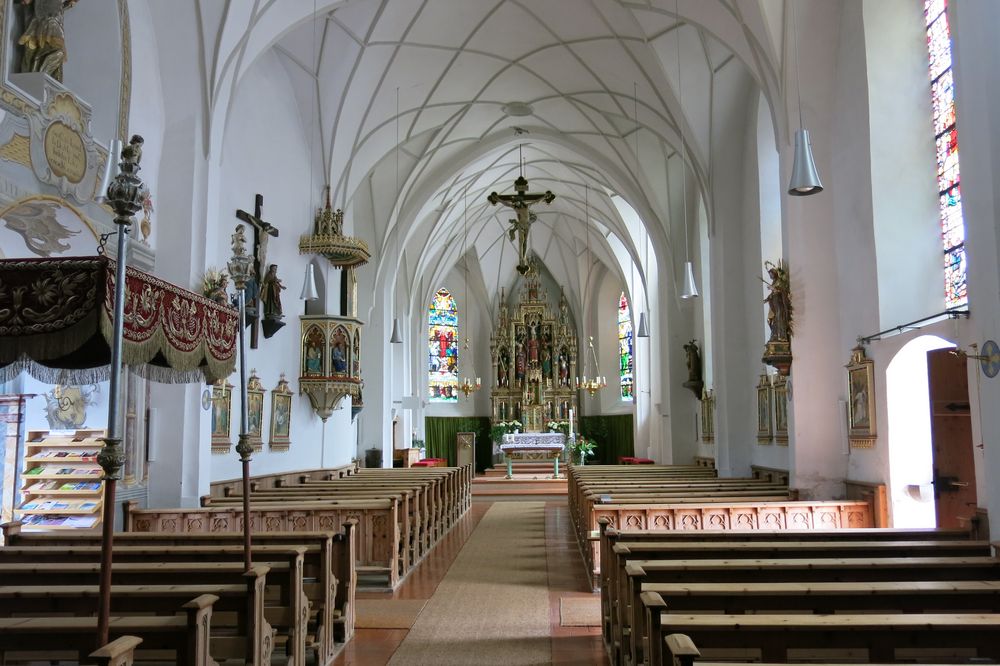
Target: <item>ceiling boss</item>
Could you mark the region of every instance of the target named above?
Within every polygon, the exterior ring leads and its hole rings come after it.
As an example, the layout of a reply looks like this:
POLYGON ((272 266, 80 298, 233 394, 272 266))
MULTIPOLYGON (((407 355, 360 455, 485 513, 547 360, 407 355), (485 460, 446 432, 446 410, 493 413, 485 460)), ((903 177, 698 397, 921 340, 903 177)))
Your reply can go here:
POLYGON ((511 242, 517 235, 519 255, 518 272, 523 275, 529 271, 527 260, 528 236, 531 224, 538 218, 529 209, 539 202, 550 203, 555 199, 555 195, 550 191, 531 194, 527 193, 528 182, 522 173, 514 182, 515 194, 500 195, 496 192, 492 192, 487 198, 491 205, 502 204, 514 210, 516 214, 516 219, 509 220, 511 226, 508 232, 511 242))

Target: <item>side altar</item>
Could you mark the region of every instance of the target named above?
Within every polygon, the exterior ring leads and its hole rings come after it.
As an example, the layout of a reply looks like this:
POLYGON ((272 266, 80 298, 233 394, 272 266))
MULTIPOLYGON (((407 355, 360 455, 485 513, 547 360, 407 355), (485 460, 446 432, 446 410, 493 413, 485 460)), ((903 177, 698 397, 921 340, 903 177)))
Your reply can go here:
POLYGON ((527 273, 518 300, 512 310, 502 292, 498 308, 497 325, 491 339, 490 348, 492 365, 491 402, 492 422, 519 420, 525 433, 541 433, 549 421, 568 420, 577 412, 577 391, 573 389, 572 379, 576 374, 577 337, 569 315, 566 299, 561 294, 556 313, 550 307, 536 269, 532 265, 527 273))

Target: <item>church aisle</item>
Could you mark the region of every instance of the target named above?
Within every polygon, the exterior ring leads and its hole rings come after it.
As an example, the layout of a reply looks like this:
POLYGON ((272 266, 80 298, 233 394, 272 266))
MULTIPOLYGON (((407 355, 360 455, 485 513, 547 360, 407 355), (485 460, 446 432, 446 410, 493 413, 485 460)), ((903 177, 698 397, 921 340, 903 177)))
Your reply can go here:
MULTIPOLYGON (((571 529, 565 500, 550 502, 474 502, 471 510, 394 594, 359 593, 359 619, 366 600, 428 600, 410 629, 361 628, 335 664, 393 665, 428 664, 606 664, 599 627, 560 627, 559 598, 569 596, 590 597, 582 562, 571 529)), ((372 626, 392 625, 375 621, 372 626)))

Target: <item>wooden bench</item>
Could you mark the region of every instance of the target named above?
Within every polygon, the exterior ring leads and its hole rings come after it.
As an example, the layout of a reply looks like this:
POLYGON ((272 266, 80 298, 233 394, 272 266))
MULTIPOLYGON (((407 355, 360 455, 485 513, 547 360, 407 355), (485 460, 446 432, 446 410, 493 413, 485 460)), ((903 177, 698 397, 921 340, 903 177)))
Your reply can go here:
MULTIPOLYGON (((305 546, 303 566, 303 590, 318 623, 309 646, 330 662, 354 633, 355 599, 356 590, 354 522, 349 521, 343 525, 343 532, 278 532, 254 534, 254 551, 256 560, 272 546, 305 546)), ((175 551, 182 560, 190 553, 207 550, 214 552, 216 560, 242 561, 242 533, 200 533, 184 534, 124 532, 115 534, 116 558, 128 548, 145 547, 155 555, 175 551)), ((82 532, 22 533, 15 523, 5 526, 8 543, 16 547, 45 547, 76 548, 86 545, 96 549, 100 543, 99 534, 82 532)))
MULTIPOLYGON (((109 620, 109 634, 115 638, 130 636, 142 637, 143 649, 168 650, 173 652, 175 663, 186 666, 218 666, 209 654, 209 638, 213 605, 218 598, 213 595, 202 595, 182 605, 183 615, 155 616, 112 615, 109 620)), ((19 656, 26 654, 36 659, 60 659, 60 653, 70 652, 73 659, 82 660, 92 652, 97 625, 97 616, 85 617, 0 617, 0 657, 5 659, 15 653, 19 656)), ((109 658, 121 649, 108 645, 99 650, 109 658)))
MULTIPOLYGON (((636 561, 716 559, 722 557, 742 559, 765 559, 861 557, 869 558, 892 557, 988 557, 993 553, 990 543, 965 540, 953 541, 797 541, 793 539, 798 532, 786 533, 787 539, 770 541, 716 541, 712 542, 680 541, 662 543, 653 541, 615 543, 606 559, 607 569, 603 572, 601 596, 605 639, 619 641, 621 636, 612 634, 611 623, 617 624, 620 633, 636 625, 637 616, 636 600, 628 588, 628 580, 625 574, 628 563, 636 561)), ((651 589, 649 585, 643 584, 641 590, 651 589)))
MULTIPOLYGON (((390 588, 395 589, 399 582, 398 549, 399 538, 397 517, 399 508, 398 502, 388 499, 352 500, 316 504, 303 503, 299 504, 265 503, 250 506, 251 530, 256 533, 311 531, 335 531, 349 520, 355 523, 357 550, 356 570, 384 575, 390 588)), ((134 503, 126 502, 125 507, 125 530, 132 532, 159 532, 179 534, 214 533, 225 532, 242 533, 242 506, 180 509, 136 509, 134 503)))
POLYGON ((736 589, 744 583, 825 582, 928 581, 997 580, 1000 576, 1000 560, 990 557, 917 557, 911 558, 875 557, 871 558, 839 558, 737 559, 701 559, 662 561, 632 561, 625 566, 628 583, 627 606, 620 606, 619 619, 631 615, 630 627, 618 625, 615 639, 624 653, 633 655, 633 663, 637 663, 642 637, 635 635, 644 624, 640 614, 647 611, 642 596, 652 584, 675 584, 718 583, 732 585, 736 589))
MULTIPOLYGON (((258 666, 270 664, 273 647, 273 632, 265 617, 265 577, 269 567, 257 565, 245 574, 246 584, 214 585, 154 584, 146 585, 113 585, 111 595, 111 613, 117 615, 148 614, 172 616, 185 600, 212 594, 218 598, 213 607, 213 619, 210 635, 210 652, 216 660, 236 659, 258 666)), ((20 585, 0 586, 0 617, 61 615, 90 616, 96 614, 99 591, 98 585, 20 585)))
POLYGON ((667 636, 677 633, 683 634, 696 644, 711 645, 713 649, 735 648, 758 651, 763 661, 786 662, 789 650, 866 649, 870 661, 897 662, 896 649, 959 650, 974 651, 977 658, 1000 659, 1000 641, 996 638, 1000 627, 1000 614, 949 614, 927 613, 896 614, 892 613, 816 615, 774 614, 739 615, 666 613, 651 609, 649 633, 657 639, 651 642, 646 663, 652 666, 676 663, 663 657, 667 636))

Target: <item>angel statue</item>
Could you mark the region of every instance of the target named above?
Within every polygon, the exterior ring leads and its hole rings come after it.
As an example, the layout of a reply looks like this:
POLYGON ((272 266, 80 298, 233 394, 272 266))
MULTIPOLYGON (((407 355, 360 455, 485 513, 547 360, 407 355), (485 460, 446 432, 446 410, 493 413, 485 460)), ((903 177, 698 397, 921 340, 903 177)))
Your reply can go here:
POLYGON ((787 267, 782 259, 777 264, 767 261, 765 265, 770 281, 762 279, 764 283, 768 285, 770 292, 764 301, 769 307, 767 318, 771 333, 770 341, 789 341, 793 331, 793 310, 790 293, 790 282, 787 267))
POLYGON ((65 11, 73 6, 78 0, 19 0, 25 10, 26 28, 17 41, 23 48, 21 72, 39 72, 44 73, 61 82, 63 78, 63 65, 67 60, 63 19, 65 11))

